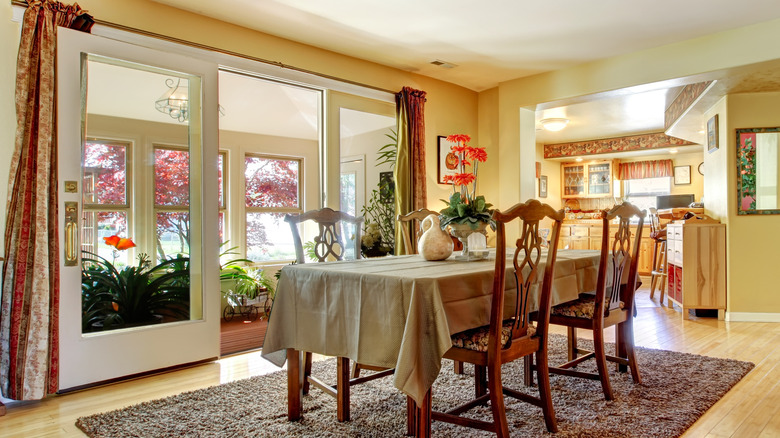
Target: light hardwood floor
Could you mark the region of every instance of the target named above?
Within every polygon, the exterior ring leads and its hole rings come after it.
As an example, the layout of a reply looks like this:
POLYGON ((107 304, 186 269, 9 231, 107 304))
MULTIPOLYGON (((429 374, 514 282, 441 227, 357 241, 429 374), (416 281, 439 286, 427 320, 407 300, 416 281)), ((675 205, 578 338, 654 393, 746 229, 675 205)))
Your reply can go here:
MULTIPOLYGON (((640 289, 637 300, 639 311, 635 328, 636 343, 641 346, 750 361, 757 366, 722 399, 699 419, 686 433, 684 437, 780 437, 780 323, 739 323, 718 321, 714 318, 697 318, 693 316, 687 321, 683 320, 679 308, 673 310, 659 304, 657 294, 654 302, 649 299, 648 288, 640 289)), ((9 404, 7 416, 0 417, 0 437, 39 437, 84 436, 74 425, 78 417, 114 409, 191 390, 274 371, 276 367, 263 360, 258 351, 226 358, 216 362, 136 380, 59 396, 53 396, 42 401, 9 404)), ((284 409, 286 400, 279 400, 280 409, 284 409)))

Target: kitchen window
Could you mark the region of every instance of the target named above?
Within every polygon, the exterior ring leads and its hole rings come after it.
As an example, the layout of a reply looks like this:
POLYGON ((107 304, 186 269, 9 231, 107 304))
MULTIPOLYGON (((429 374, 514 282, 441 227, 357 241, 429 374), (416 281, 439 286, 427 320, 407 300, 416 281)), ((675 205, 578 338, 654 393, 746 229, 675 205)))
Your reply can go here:
POLYGON ((624 186, 625 194, 624 199, 641 209, 649 212, 649 208, 657 208, 657 196, 669 195, 671 192, 671 177, 656 177, 654 178, 633 179, 625 180, 624 186))

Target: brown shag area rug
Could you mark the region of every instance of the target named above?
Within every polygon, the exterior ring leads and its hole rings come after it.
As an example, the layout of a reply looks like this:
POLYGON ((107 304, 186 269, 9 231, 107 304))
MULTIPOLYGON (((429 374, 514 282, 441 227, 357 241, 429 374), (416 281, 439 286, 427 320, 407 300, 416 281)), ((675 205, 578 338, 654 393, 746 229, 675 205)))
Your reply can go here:
MULTIPOLYGON (((350 422, 337 423, 335 399, 314 388, 304 399, 304 418, 298 422, 288 422, 286 418, 286 371, 202 389, 117 410, 78 419, 76 425, 90 437, 399 437, 405 434, 406 397, 393 386, 391 377, 352 387, 350 422)), ((629 374, 617 373, 611 365, 611 380, 617 400, 605 402, 599 382, 555 375, 550 379, 559 432, 553 435, 546 431, 540 409, 508 397, 505 406, 512 436, 609 437, 678 437, 755 366, 751 363, 668 351, 638 348, 638 356, 643 382, 634 385, 629 374)), ((434 410, 447 410, 473 395, 473 368, 467 365, 465 375, 453 375, 451 362, 447 361, 433 388, 434 410)), ((493 436, 489 433, 434 421, 432 435, 451 437, 493 436)), ((504 367, 504 382, 508 386, 537 395, 536 387, 527 388, 522 385, 522 359, 504 367)), ((565 337, 554 335, 550 339, 551 364, 563 363, 565 357, 565 337)), ((335 383, 335 360, 315 361, 313 374, 330 376, 335 383)), ((471 410, 475 417, 490 419, 489 408, 471 410)), ((582 364, 581 369, 595 369, 595 364, 582 364)), ((582 345, 588 349, 588 341, 581 340, 582 345)))

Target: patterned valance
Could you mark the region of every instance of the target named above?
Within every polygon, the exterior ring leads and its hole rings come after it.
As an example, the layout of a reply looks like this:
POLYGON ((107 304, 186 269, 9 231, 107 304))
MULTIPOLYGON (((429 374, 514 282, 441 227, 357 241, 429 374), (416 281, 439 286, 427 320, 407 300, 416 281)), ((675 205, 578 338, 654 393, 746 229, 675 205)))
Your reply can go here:
POLYGON ((661 177, 669 177, 673 176, 673 163, 671 159, 665 160, 643 161, 637 162, 621 163, 618 168, 618 180, 639 179, 661 177))

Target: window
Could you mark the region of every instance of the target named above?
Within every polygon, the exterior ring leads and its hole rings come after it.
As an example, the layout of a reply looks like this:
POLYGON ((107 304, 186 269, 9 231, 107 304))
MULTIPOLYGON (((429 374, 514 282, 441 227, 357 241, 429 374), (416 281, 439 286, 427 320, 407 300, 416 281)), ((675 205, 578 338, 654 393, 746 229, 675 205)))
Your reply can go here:
POLYGON ((82 184, 83 192, 83 205, 82 250, 96 254, 110 261, 117 266, 126 266, 129 261, 127 251, 115 251, 104 242, 103 238, 115 235, 127 236, 130 228, 129 219, 131 210, 129 188, 131 183, 128 181, 131 144, 123 142, 95 140, 85 141, 83 152, 82 184))
POLYGON ((245 176, 246 238, 247 258, 257 261, 280 260, 288 260, 295 259, 295 250, 288 224, 283 219, 286 213, 302 213, 301 190, 302 161, 298 159, 283 158, 255 155, 245 155, 245 176))
POLYGON ((178 254, 189 254, 190 223, 189 202, 189 153, 186 149, 177 147, 156 145, 154 149, 154 170, 155 200, 154 207, 156 226, 156 250, 160 259, 172 257, 178 254))
POLYGON ((649 210, 650 207, 656 208, 657 204, 657 196, 664 195, 669 195, 671 191, 671 177, 657 177, 655 178, 649 178, 625 180, 625 200, 630 202, 640 209, 649 210))

